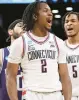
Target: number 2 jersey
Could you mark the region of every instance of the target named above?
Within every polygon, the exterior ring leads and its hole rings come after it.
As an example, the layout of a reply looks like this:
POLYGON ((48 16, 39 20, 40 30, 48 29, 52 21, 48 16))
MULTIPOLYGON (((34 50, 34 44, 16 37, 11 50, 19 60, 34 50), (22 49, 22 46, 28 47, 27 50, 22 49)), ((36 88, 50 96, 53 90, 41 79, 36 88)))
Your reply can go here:
POLYGON ((79 96, 79 44, 75 45, 69 44, 67 39, 65 42, 65 48, 67 52, 67 57, 66 58, 68 66, 68 69, 71 80, 72 84, 72 96, 79 96))
POLYGON ((51 92, 58 91, 62 90, 62 86, 60 80, 59 81, 58 64, 61 63, 66 63, 66 55, 63 47, 64 43, 63 41, 51 33, 48 33, 47 36, 43 37, 38 37, 34 35, 29 31, 29 32, 24 33, 23 35, 25 43, 23 44, 22 39, 22 37, 21 37, 14 41, 15 42, 11 45, 11 49, 10 54, 8 58, 8 62, 15 63, 21 63, 21 65, 23 72, 23 88, 26 90, 28 90, 40 92, 51 92), (25 54, 23 59, 21 58, 22 50, 23 45, 24 45, 25 49, 25 54), (15 49, 17 49, 16 53, 15 51, 14 53, 15 49))
MULTIPOLYGON (((7 63, 9 52, 9 48, 5 48, 1 49, 3 50, 3 64, 1 65, 3 65, 1 73, 1 85, 2 87, 1 86, 2 90, 2 100, 10 100, 7 92, 6 85, 6 69, 7 63)), ((18 96, 19 100, 21 100, 22 94, 22 72, 21 74, 22 71, 20 67, 19 66, 17 77, 17 84, 18 96)), ((16 52, 16 51, 15 50, 15 52, 16 52)))

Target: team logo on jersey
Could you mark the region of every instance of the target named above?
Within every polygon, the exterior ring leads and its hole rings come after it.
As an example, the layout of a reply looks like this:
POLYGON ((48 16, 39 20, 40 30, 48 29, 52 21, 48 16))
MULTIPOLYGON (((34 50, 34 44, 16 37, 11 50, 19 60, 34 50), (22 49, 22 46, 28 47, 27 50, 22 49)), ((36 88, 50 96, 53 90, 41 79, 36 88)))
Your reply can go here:
POLYGON ((34 50, 35 50, 35 47, 32 45, 28 45, 28 49, 29 51, 34 50))
POLYGON ((32 41, 28 41, 28 49, 29 51, 34 50, 35 50, 35 49, 34 45, 32 41))
POLYGON ((8 56, 7 57, 6 55, 5 60, 8 60, 8 56))
POLYGON ((32 41, 28 41, 28 45, 32 44, 32 41))
POLYGON ((55 44, 54 46, 53 41, 49 41, 50 47, 55 47, 55 44))

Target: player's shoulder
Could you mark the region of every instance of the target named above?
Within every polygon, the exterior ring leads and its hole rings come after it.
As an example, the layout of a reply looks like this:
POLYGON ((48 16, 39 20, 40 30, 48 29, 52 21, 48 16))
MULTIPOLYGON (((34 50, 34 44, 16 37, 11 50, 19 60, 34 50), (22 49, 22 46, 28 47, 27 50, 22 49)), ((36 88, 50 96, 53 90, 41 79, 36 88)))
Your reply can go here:
POLYGON ((55 39, 58 46, 64 46, 64 42, 63 39, 62 39, 55 35, 55 38, 57 39, 55 39))
POLYGON ((53 33, 50 32, 50 36, 54 36, 52 37, 56 38, 57 41, 62 41, 62 42, 64 41, 53 33))
POLYGON ((57 42, 64 43, 63 39, 62 39, 55 35, 55 37, 57 41, 57 42))
POLYGON ((68 39, 64 40, 64 44, 66 47, 68 43, 68 39))
POLYGON ((21 36, 15 40, 13 42, 10 47, 10 51, 11 50, 15 48, 20 48, 20 50, 23 46, 24 41, 22 37, 23 36, 24 36, 25 33, 24 32, 22 36, 21 36))
POLYGON ((11 46, 14 45, 20 45, 22 42, 22 36, 20 36, 20 37, 13 41, 11 45, 11 46))
POLYGON ((50 33, 50 36, 53 37, 53 38, 58 45, 61 44, 65 43, 64 42, 63 39, 59 38, 59 37, 52 33, 50 33))

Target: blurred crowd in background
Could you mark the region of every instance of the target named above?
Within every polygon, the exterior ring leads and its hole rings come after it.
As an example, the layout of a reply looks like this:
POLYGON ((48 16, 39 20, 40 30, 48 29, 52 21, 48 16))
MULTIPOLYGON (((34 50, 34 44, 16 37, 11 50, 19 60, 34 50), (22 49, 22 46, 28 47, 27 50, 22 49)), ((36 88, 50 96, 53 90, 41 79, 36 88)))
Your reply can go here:
MULTIPOLYGON (((26 6, 30 3, 35 1, 39 1, 37 0, 0 0, 0 48, 2 48, 8 46, 10 44, 10 40, 9 42, 6 42, 6 40, 8 36, 7 29, 10 23, 17 19, 22 17, 23 12, 26 6)), ((62 26, 62 22, 61 21, 62 17, 66 12, 73 11, 78 12, 79 8, 79 1, 77 0, 41 0, 43 1, 47 1, 52 10, 52 12, 54 16, 54 21, 51 23, 53 23, 51 31, 59 37, 63 39, 63 40, 67 38, 66 37, 63 30, 62 26)))

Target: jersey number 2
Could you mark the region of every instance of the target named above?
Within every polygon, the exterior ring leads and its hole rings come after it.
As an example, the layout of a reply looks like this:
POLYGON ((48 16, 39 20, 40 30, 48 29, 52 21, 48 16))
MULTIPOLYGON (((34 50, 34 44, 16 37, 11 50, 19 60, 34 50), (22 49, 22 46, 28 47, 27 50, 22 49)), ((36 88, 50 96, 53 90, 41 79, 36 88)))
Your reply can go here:
POLYGON ((42 59, 41 62, 42 66, 41 67, 42 73, 46 73, 47 71, 46 64, 47 66, 46 59, 42 59))

